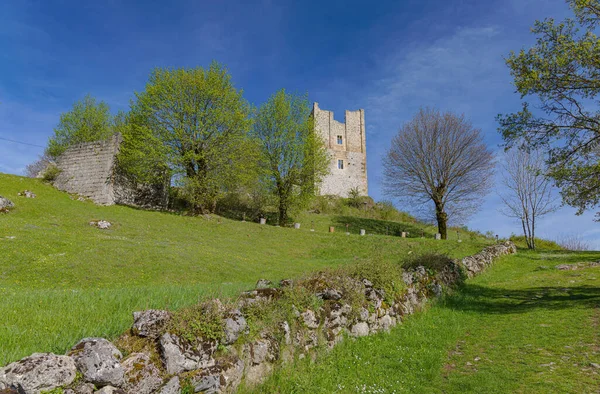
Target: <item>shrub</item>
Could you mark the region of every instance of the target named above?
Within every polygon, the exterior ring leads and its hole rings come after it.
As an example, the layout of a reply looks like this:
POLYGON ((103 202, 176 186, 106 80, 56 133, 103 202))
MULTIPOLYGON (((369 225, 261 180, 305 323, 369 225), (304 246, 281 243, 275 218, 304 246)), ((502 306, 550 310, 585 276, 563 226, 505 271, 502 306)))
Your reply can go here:
POLYGON ((49 164, 48 166, 43 173, 42 178, 44 181, 49 182, 53 182, 58 176, 61 172, 61 170, 54 164, 49 164))
POLYGON ((167 326, 166 331, 176 335, 186 340, 191 342, 199 338, 206 340, 221 340, 224 335, 224 330, 221 322, 224 316, 222 309, 222 305, 217 301, 208 301, 206 302, 176 311, 167 326))

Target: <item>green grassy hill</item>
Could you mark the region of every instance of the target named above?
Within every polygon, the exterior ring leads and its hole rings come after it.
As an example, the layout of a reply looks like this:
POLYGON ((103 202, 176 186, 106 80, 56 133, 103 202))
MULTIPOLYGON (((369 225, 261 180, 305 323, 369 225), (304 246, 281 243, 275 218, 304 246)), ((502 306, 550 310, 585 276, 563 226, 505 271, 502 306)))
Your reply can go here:
POLYGON ((431 235, 432 228, 413 222, 384 221, 371 218, 348 215, 302 214, 297 219, 303 224, 300 230, 261 225, 216 217, 190 217, 167 213, 145 211, 121 206, 103 207, 80 201, 37 180, 0 174, 0 194, 15 203, 15 208, 6 214, 0 214, 0 314, 0 366, 37 351, 63 352, 85 336, 115 337, 131 326, 131 311, 147 308, 178 308, 212 296, 229 297, 253 286, 260 277, 275 281, 324 268, 380 259, 398 262, 410 253, 436 251, 458 257, 475 253, 490 242, 481 237, 462 235, 463 243, 456 242, 456 238, 443 242, 427 239, 379 235, 345 235, 345 223, 351 223, 350 231, 356 233, 360 227, 381 234, 410 230, 412 237, 421 232, 431 235), (107 220, 114 225, 108 230, 100 230, 89 225, 90 220, 107 220), (35 199, 19 197, 18 193, 27 189, 38 195, 35 199), (328 225, 338 226, 335 233, 327 233, 328 225), (312 221, 315 231, 310 231, 312 221))

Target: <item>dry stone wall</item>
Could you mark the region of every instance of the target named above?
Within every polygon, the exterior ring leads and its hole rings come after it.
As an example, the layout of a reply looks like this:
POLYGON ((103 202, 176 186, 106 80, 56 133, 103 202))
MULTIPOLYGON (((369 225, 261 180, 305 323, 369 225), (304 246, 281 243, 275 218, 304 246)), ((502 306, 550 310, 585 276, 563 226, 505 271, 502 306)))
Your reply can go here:
POLYGON ((449 264, 440 272, 430 273, 422 266, 403 272, 402 279, 406 286, 404 292, 397 295, 392 303, 387 304, 384 290, 375 287, 369 280, 350 277, 343 278, 345 289, 352 288, 364 295, 365 305, 353 305, 343 290, 329 287, 327 281, 317 276, 311 279, 311 289, 320 288, 316 294, 324 302, 318 310, 294 308, 290 317, 273 327, 264 327, 256 335, 248 335, 253 306, 274 304, 289 287, 309 285, 286 280, 281 282, 279 288, 268 287, 269 283, 261 281, 257 289, 243 293, 233 306, 226 307, 218 300, 209 301, 211 307, 219 311, 222 321, 217 322, 224 332, 220 339, 189 338, 170 329, 169 322, 174 318, 170 312, 153 310, 134 313, 134 322, 131 331, 122 338, 146 342, 145 350, 124 355, 113 343, 101 338, 85 338, 75 345, 67 355, 61 356, 48 353, 37 353, 0 369, 0 394, 38 394, 43 391, 62 387, 65 394, 102 394, 109 393, 132 394, 178 394, 185 388, 186 392, 234 393, 243 380, 248 386, 262 382, 280 362, 291 362, 295 359, 314 355, 315 348, 332 347, 349 337, 359 337, 389 330, 425 304, 429 298, 440 296, 445 288, 460 282, 465 269, 470 277, 480 272, 500 256, 515 253, 517 249, 512 242, 489 247, 477 254, 449 264), (83 377, 76 381, 76 375, 83 377))

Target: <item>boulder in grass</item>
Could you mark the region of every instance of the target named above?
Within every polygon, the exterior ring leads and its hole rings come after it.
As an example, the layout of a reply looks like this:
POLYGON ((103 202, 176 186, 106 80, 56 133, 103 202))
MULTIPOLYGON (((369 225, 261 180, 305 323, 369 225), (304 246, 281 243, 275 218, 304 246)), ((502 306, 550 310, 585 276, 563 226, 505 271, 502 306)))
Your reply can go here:
POLYGON ((18 195, 19 196, 25 197, 28 198, 34 198, 38 197, 32 192, 28 190, 24 190, 23 192, 19 192, 18 195))
POLYGON ((57 355, 50 353, 35 353, 30 356, 10 364, 0 370, 0 389, 9 392, 13 390, 20 394, 38 394, 44 391, 49 391, 61 386, 67 385, 72 383, 76 376, 76 367, 74 362, 70 357, 66 356, 57 355))
POLYGON ((10 209, 14 207, 14 204, 8 199, 1 196, 0 197, 0 210, 6 210, 10 209))
POLYGON ((109 222, 104 220, 101 220, 97 221, 92 221, 88 224, 90 224, 90 226, 96 227, 99 229, 108 229, 110 228, 112 224, 109 222))

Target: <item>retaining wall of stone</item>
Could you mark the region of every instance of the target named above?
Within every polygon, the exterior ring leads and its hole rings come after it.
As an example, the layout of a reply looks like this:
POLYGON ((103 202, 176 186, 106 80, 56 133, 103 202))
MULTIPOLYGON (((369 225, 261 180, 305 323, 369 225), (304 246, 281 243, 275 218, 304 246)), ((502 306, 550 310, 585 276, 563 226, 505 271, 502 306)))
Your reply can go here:
POLYGON ((458 284, 464 275, 473 276, 482 271, 498 257, 516 252, 516 246, 510 242, 485 248, 482 252, 451 263, 441 272, 431 273, 421 266, 403 273, 402 278, 406 286, 405 292, 390 305, 384 303, 384 290, 376 288, 367 279, 344 278, 353 287, 364 293, 366 304, 354 311, 344 292, 334 288, 323 288, 315 295, 325 301, 319 310, 294 310, 293 318, 280 322, 277 327, 270 327, 251 339, 247 338, 248 326, 246 311, 251 304, 275 302, 289 286, 295 286, 292 280, 284 280, 275 288, 259 281, 256 289, 242 294, 233 308, 226 308, 216 299, 210 304, 221 310, 223 334, 220 341, 181 337, 167 328, 172 315, 169 311, 152 310, 133 313, 134 322, 131 331, 127 335, 130 340, 137 338, 147 344, 144 351, 125 355, 114 344, 103 338, 85 338, 75 345, 67 355, 37 353, 0 369, 0 394, 39 394, 44 391, 62 387, 64 394, 180 394, 184 385, 195 392, 216 393, 234 393, 243 380, 250 385, 257 384, 264 380, 280 362, 291 362, 295 359, 314 355, 316 348, 332 347, 349 337, 359 337, 389 330, 425 304, 429 298, 442 295, 444 288, 458 284))

